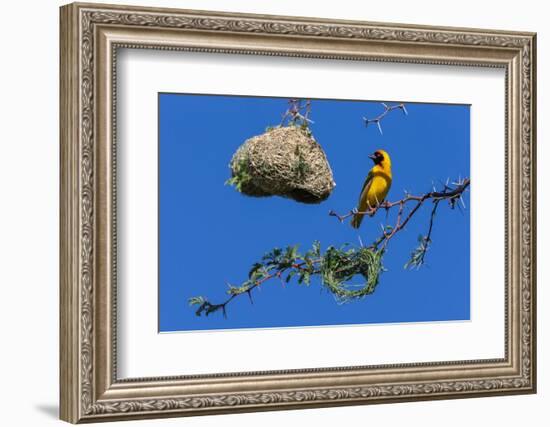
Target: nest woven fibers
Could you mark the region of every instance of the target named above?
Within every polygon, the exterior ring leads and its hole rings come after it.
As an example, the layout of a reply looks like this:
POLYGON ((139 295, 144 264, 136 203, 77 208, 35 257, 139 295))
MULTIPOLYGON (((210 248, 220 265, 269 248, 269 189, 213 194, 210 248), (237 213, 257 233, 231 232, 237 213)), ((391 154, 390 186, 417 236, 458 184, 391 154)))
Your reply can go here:
POLYGON ((232 177, 228 182, 236 187, 243 194, 255 197, 280 196, 292 199, 298 202, 314 204, 322 202, 328 198, 335 186, 331 169, 324 152, 319 144, 315 140, 307 127, 289 125, 271 129, 260 135, 252 137, 244 142, 234 154, 230 163, 232 177))

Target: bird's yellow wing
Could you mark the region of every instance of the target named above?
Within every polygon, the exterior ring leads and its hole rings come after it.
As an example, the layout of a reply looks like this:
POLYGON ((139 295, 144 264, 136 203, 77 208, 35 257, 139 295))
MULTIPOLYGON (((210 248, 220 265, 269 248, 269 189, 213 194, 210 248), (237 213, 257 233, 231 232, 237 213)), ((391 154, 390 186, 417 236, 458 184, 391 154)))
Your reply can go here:
MULTIPOLYGON (((368 207, 367 199, 367 195, 369 191, 372 184, 373 179, 374 175, 372 171, 370 171, 365 180, 359 197, 357 209, 358 212, 365 212, 368 207)), ((357 213, 359 214, 355 214, 351 222, 352 227, 359 228, 363 218, 364 214, 357 213)))

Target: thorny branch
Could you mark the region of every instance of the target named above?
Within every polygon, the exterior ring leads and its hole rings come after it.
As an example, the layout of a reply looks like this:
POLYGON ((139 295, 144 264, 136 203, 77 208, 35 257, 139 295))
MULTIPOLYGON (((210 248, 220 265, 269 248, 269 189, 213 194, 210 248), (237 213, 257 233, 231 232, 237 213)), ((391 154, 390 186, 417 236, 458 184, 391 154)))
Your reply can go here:
MULTIPOLYGON (((262 284, 267 281, 274 278, 278 278, 283 286, 285 282, 283 275, 289 267, 298 270, 303 270, 304 264, 306 263, 293 263, 288 267, 269 273, 247 286, 235 287, 229 284, 229 292, 230 295, 223 303, 213 304, 202 297, 197 297, 196 301, 192 299, 189 301, 191 305, 200 305, 195 314, 199 316, 203 313, 207 316, 215 311, 222 310, 224 318, 227 318, 227 305, 240 295, 247 294, 251 304, 253 304, 252 291, 257 288, 262 284)), ((316 260, 312 262, 317 265, 321 260, 316 260)))
POLYGON ((424 264, 425 255, 427 251, 428 247, 431 243, 431 236, 433 228, 434 219, 439 203, 442 199, 436 199, 433 204, 432 211, 430 215, 429 227, 426 236, 421 236, 419 243, 420 243, 419 247, 411 254, 411 260, 404 267, 415 266, 419 267, 424 264))
POLYGON ((347 245, 337 248, 330 246, 322 254, 319 242, 315 242, 310 250, 304 253, 299 253, 296 246, 289 246, 284 250, 277 248, 266 254, 261 261, 254 264, 249 274, 249 278, 239 286, 231 286, 227 292, 229 296, 223 302, 215 304, 201 296, 191 298, 188 304, 197 306, 196 316, 207 315, 220 310, 227 316, 227 305, 241 295, 247 294, 252 304, 252 291, 268 280, 278 278, 283 285, 289 282, 292 278, 296 277, 298 284, 309 285, 312 276, 319 276, 322 284, 340 303, 361 298, 374 292, 378 282, 379 275, 382 269, 382 252, 364 248, 354 248, 347 245), (364 280, 363 284, 350 283, 355 276, 362 276, 364 280))
POLYGON ((399 109, 406 115, 408 115, 405 105, 403 103, 391 106, 390 106, 385 103, 381 103, 384 108, 384 112, 374 118, 370 119, 363 117, 364 122, 366 127, 371 123, 375 123, 377 126, 380 134, 384 134, 383 133, 381 125, 381 121, 393 110, 399 109))
POLYGON ((300 125, 307 128, 309 124, 314 122, 309 119, 311 111, 311 100, 293 99, 288 99, 289 107, 282 117, 281 125, 282 127, 287 119, 290 122, 295 125, 300 125))
POLYGON ((341 223, 358 213, 372 215, 379 209, 383 209, 387 212, 392 208, 397 207, 398 211, 395 225, 383 227, 381 236, 374 241, 369 248, 385 250, 389 242, 399 231, 403 230, 409 221, 426 201, 432 200, 433 204, 427 236, 422 236, 421 245, 417 248, 418 252, 414 252, 410 262, 406 266, 413 265, 418 267, 424 263, 425 254, 431 242, 431 236, 435 214, 440 202, 447 199, 452 209, 459 202, 463 204, 462 195, 470 185, 470 178, 464 178, 452 183, 453 187, 450 187, 448 181, 444 186, 443 190, 439 191, 434 190, 419 196, 408 194, 402 199, 392 202, 385 201, 376 208, 372 208, 364 212, 360 212, 353 210, 343 216, 333 211, 329 211, 329 215, 336 217, 341 223), (414 207, 405 214, 405 206, 410 202, 414 202, 414 207))
MULTIPOLYGON (((189 304, 197 307, 196 316, 208 315, 220 310, 227 317, 227 306, 239 296, 246 294, 252 304, 252 292, 270 279, 278 279, 282 285, 288 283, 293 277, 297 278, 299 284, 309 285, 312 276, 320 276, 321 282, 341 303, 367 296, 375 291, 382 268, 382 258, 391 239, 405 227, 423 204, 429 200, 433 202, 427 234, 419 237, 419 246, 413 252, 405 267, 419 267, 424 264, 425 256, 430 244, 435 215, 440 203, 445 200, 453 208, 459 203, 463 203, 462 196, 470 184, 470 178, 465 178, 451 184, 445 183, 441 191, 434 190, 419 196, 408 194, 402 199, 392 202, 385 202, 377 208, 388 211, 393 208, 398 209, 395 225, 383 228, 382 233, 370 246, 357 248, 344 246, 340 248, 329 247, 322 254, 319 242, 315 242, 312 249, 302 254, 298 252, 297 246, 289 246, 284 250, 277 248, 263 256, 260 262, 255 263, 249 273, 247 280, 238 286, 229 285, 228 296, 222 303, 213 303, 201 296, 189 298, 189 304), (357 275, 363 276, 365 283, 360 285, 349 282, 357 275), (408 204, 414 204, 410 210, 406 211, 408 204)), ((357 213, 372 214, 378 209, 363 212, 351 211, 344 216, 330 210, 329 215, 337 218, 342 222, 357 213)))

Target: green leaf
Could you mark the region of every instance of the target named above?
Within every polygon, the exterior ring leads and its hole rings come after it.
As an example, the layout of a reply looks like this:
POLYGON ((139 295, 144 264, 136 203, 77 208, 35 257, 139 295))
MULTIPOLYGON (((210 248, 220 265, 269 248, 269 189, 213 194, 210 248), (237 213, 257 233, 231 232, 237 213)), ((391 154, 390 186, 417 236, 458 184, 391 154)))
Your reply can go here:
POLYGON ((196 296, 198 297, 192 297, 188 299, 188 302, 190 306, 197 305, 201 305, 205 303, 206 302, 205 298, 201 296, 196 296))
POLYGON ((296 272, 297 271, 293 270, 289 272, 286 277, 285 280, 286 283, 289 283, 292 278, 296 275, 296 272))
POLYGON ((257 274, 257 273, 263 266, 264 265, 258 262, 254 264, 250 270, 248 275, 249 279, 250 279, 257 274))

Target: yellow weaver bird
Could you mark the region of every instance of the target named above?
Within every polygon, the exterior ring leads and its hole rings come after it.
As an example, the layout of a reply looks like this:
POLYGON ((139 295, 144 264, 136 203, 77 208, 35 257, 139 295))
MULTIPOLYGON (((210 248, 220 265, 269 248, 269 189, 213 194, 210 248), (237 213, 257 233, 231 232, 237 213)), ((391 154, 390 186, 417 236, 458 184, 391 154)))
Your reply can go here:
POLYGON ((351 224, 356 230, 360 227, 365 211, 370 216, 374 215, 376 209, 385 199, 390 189, 392 181, 391 162, 390 158, 387 152, 379 149, 368 157, 373 160, 374 165, 366 178, 361 191, 357 208, 358 213, 354 214, 351 224))

